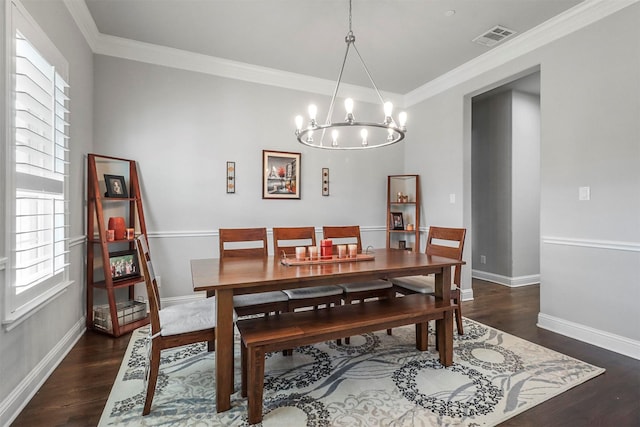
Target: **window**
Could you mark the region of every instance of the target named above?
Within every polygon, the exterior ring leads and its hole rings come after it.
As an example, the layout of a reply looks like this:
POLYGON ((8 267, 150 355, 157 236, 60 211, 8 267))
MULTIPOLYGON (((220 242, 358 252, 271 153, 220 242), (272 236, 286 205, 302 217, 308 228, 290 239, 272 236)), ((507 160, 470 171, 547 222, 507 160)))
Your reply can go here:
POLYGON ((30 312, 51 298, 69 283, 69 253, 68 249, 69 221, 68 181, 69 173, 69 141, 67 63, 54 46, 18 3, 14 2, 11 9, 12 38, 10 69, 12 97, 7 121, 10 125, 8 153, 8 223, 10 227, 10 263, 5 321, 10 323, 30 312))

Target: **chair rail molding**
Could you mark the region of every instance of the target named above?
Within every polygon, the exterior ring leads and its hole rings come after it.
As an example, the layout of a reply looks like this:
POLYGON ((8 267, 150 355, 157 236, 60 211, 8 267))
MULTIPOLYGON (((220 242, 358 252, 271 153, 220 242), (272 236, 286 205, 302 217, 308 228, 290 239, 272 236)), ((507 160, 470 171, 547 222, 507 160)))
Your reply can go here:
POLYGON ((544 244, 548 244, 570 246, 574 246, 590 248, 614 250, 636 252, 640 252, 640 243, 634 242, 599 240, 582 239, 563 237, 543 236, 542 241, 544 244))
MULTIPOLYGON (((172 231, 162 231, 148 232, 146 237, 156 239, 179 238, 187 238, 194 237, 201 238, 218 237, 219 235, 218 229, 213 230, 194 230, 172 231)), ((361 232, 384 232, 387 228, 384 226, 361 226, 360 228, 361 232)), ((322 235, 323 230, 321 226, 319 227, 315 227, 315 233, 318 235, 322 235)), ((273 236, 272 228, 267 228, 267 234, 273 236)))

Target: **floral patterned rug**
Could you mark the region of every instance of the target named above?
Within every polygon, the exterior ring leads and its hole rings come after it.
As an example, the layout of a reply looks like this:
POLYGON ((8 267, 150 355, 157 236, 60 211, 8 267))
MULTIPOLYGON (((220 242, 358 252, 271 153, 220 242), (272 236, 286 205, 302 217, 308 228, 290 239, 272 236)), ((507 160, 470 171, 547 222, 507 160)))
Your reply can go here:
MULTIPOLYGON (((411 326, 394 329, 391 337, 383 331, 352 337, 350 345, 337 346, 333 341, 295 349, 292 356, 286 357, 279 353, 268 354, 266 359, 263 426, 489 426, 497 424, 604 372, 604 370, 468 319, 464 319, 465 336, 454 335, 454 364, 448 368, 440 366, 435 348, 431 345, 426 353, 415 350, 415 328, 411 326)), ((142 417, 148 328, 135 330, 98 426, 247 426, 246 400, 237 392, 232 395, 231 410, 221 413, 215 412, 215 352, 209 354, 204 343, 163 351, 158 384, 150 415, 142 417)), ((236 335, 236 390, 240 390, 239 339, 236 335)), ((435 339, 431 330, 430 343, 435 339)))

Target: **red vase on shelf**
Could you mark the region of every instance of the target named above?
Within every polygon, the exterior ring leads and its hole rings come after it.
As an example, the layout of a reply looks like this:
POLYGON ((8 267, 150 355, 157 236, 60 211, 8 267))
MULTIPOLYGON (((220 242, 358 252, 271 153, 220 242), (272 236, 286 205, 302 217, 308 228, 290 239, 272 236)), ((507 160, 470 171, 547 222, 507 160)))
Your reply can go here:
POLYGON ((115 238, 117 240, 121 240, 125 239, 125 235, 126 231, 125 221, 124 217, 110 217, 108 223, 108 230, 114 230, 115 238))

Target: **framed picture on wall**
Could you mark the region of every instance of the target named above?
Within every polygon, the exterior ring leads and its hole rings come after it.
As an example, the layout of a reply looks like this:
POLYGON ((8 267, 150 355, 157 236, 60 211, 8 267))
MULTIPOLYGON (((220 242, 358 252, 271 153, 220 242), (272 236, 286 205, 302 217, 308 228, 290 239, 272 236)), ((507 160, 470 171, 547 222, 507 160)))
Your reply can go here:
POLYGON ((262 199, 300 199, 301 153, 270 151, 263 149, 262 199))
POLYGON ((392 229, 395 230, 404 230, 404 227, 403 216, 402 212, 391 212, 391 221, 392 229))

